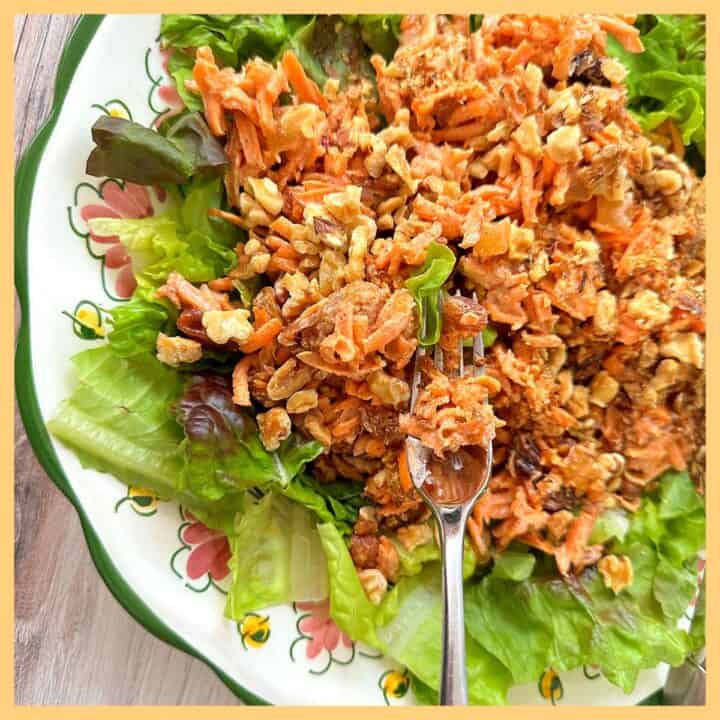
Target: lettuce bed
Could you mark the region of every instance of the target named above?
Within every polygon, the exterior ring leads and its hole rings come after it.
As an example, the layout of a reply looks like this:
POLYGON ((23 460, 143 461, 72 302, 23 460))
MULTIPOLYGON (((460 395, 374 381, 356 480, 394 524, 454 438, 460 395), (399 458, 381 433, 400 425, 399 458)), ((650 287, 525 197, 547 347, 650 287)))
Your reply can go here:
MULTIPOLYGON (((172 369, 160 363, 152 354, 157 333, 174 327, 176 311, 154 293, 172 270, 197 283, 225 275, 235 262, 234 248, 242 231, 208 216, 208 209, 226 207, 215 151, 197 114, 189 113, 164 130, 165 140, 139 136, 163 171, 185 173, 182 185, 166 185, 169 198, 163 214, 142 220, 98 219, 90 222, 94 234, 118 236, 130 253, 139 285, 131 301, 110 311, 113 328, 107 343, 74 357, 77 385, 48 426, 58 439, 77 453, 84 466, 111 473, 125 483, 140 484, 182 504, 208 525, 227 532, 233 553, 226 616, 239 620, 249 611, 279 603, 330 597, 332 616, 344 632, 407 665, 419 702, 437 702, 441 647, 441 604, 439 554, 434 543, 409 552, 399 545, 402 577, 377 607, 365 597, 345 540, 363 503, 357 483, 339 481, 328 485, 317 483, 305 468, 322 450, 321 444, 290 436, 274 454, 263 449, 253 416, 231 403, 230 359, 218 351, 198 364, 172 369)), ((535 680, 549 666, 561 671, 587 664, 597 665, 610 681, 630 692, 640 670, 663 661, 676 665, 704 642, 703 622, 695 623, 690 634, 678 626, 696 590, 696 561, 705 539, 705 505, 686 473, 670 472, 661 477, 636 514, 608 511, 593 530, 599 542, 611 542, 611 551, 631 557, 635 574, 632 586, 617 596, 607 589, 595 569, 588 569, 574 582, 559 580, 551 561, 521 545, 514 545, 488 568, 478 568, 469 546, 466 553, 466 619, 469 692, 473 704, 502 704, 511 685, 535 680)), ((255 53, 271 60, 291 46, 316 80, 368 72, 371 52, 393 55, 401 16, 165 15, 162 22, 162 43, 173 50, 169 68, 190 111, 202 109, 198 99, 184 90, 193 62, 186 49, 209 44, 220 62, 236 66, 255 53)), ((640 20, 647 51, 630 57, 616 45, 612 49, 629 67, 628 84, 632 106, 648 131, 672 118, 695 157, 705 158, 704 26, 694 17, 645 16, 640 20)), ((425 343, 433 344, 439 332, 437 293, 453 269, 453 261, 439 244, 430 251, 427 264, 407 282, 425 319, 425 343)), ((127 141, 111 126, 103 140, 109 146, 127 141)), ((249 284, 238 288, 248 304, 257 288, 249 284)))

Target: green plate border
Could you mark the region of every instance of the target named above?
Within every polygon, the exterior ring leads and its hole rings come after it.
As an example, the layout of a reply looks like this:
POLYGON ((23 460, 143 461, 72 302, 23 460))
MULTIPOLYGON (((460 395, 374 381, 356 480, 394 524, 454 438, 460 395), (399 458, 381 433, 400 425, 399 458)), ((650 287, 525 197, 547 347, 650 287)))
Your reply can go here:
POLYGON ((55 126, 76 69, 105 16, 101 15, 83 15, 71 34, 61 55, 56 76, 53 102, 48 118, 24 152, 15 172, 14 201, 14 242, 15 284, 21 308, 21 324, 18 332, 15 359, 15 378, 18 406, 31 445, 39 461, 54 483, 74 506, 78 514, 91 557, 101 577, 115 598, 133 618, 158 638, 206 663, 233 693, 249 705, 269 705, 269 702, 241 686, 164 623, 144 602, 122 577, 96 533, 66 476, 53 448, 38 405, 33 376, 29 329, 28 261, 27 254, 30 207, 38 166, 55 126))
MULTIPOLYGON (((53 102, 47 119, 23 153, 16 169, 14 191, 14 247, 15 285, 21 308, 21 323, 18 332, 15 359, 15 380, 18 405, 29 441, 39 461, 54 483, 73 505, 79 517, 92 560, 102 579, 119 604, 139 623, 157 638, 183 651, 207 664, 233 693, 249 705, 269 705, 272 704, 237 683, 201 653, 165 624, 144 602, 122 577, 90 523, 83 507, 72 489, 53 448, 38 405, 32 370, 32 359, 30 343, 27 246, 28 242, 28 225, 32 195, 39 163, 53 131, 77 67, 105 16, 101 15, 83 15, 67 40, 59 62, 55 81, 53 102)), ((661 689, 642 700, 638 705, 664 705, 661 689)))

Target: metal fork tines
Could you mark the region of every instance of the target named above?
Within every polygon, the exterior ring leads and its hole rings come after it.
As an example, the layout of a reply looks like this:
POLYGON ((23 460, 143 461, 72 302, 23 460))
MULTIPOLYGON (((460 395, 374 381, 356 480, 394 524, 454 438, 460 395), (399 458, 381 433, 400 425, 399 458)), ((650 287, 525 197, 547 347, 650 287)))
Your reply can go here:
MULTIPOLYGON (((440 702, 444 705, 467 705, 467 691, 465 655, 463 584, 463 557, 465 528, 468 516, 477 500, 487 488, 492 468, 492 443, 485 449, 481 460, 465 450, 452 454, 442 463, 418 439, 409 436, 405 442, 410 476, 419 492, 431 509, 437 521, 442 555, 443 575, 443 655, 440 691, 440 702), (450 484, 453 492, 445 491, 450 484)), ((482 333, 478 333, 473 341, 471 361, 465 362, 463 340, 459 340, 459 362, 454 374, 461 377, 476 376, 484 372, 484 349, 482 333)), ((427 354, 425 347, 419 347, 416 354, 411 390, 410 412, 414 412, 420 391, 422 360, 427 354)), ((445 365, 442 349, 436 344, 433 356, 434 365, 442 372, 445 365)))

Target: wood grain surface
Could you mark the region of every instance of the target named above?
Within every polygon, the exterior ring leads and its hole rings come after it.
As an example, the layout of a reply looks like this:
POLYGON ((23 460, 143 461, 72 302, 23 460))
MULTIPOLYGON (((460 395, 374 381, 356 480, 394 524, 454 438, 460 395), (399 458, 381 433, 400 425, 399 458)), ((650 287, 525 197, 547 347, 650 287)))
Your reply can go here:
MULTIPOLYGON (((92 563, 76 513, 64 496, 56 489, 35 458, 16 411, 15 426, 15 702, 19 705, 75 705, 96 704, 231 705, 239 702, 204 664, 154 638, 128 615, 107 590, 92 563)), ((43 121, 49 108, 57 63, 64 44, 77 18, 65 15, 15 16, 15 155, 17 159, 43 121)))

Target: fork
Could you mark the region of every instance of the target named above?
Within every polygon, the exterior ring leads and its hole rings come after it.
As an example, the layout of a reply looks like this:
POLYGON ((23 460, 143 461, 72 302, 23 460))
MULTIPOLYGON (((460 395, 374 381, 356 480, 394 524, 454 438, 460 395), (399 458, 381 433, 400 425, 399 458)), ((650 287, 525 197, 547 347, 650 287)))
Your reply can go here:
MULTIPOLYGON (((464 536, 467 519, 472 507, 488 486, 492 465, 492 441, 487 447, 482 462, 466 451, 460 450, 441 462, 416 438, 408 436, 405 441, 409 473, 417 490, 431 509, 437 521, 442 561, 443 621, 442 632, 442 658, 440 692, 440 705, 466 705, 468 701, 465 644, 463 570, 464 536)), ((477 376, 484 372, 484 346, 481 332, 473 339, 471 364, 465 364, 463 340, 459 339, 459 366, 455 374, 459 376, 477 376)), ((414 411, 420 387, 420 362, 427 352, 425 347, 417 347, 411 390, 410 413, 414 411)), ((444 366, 444 360, 441 348, 437 344, 434 349, 434 364, 442 373, 444 366)))

